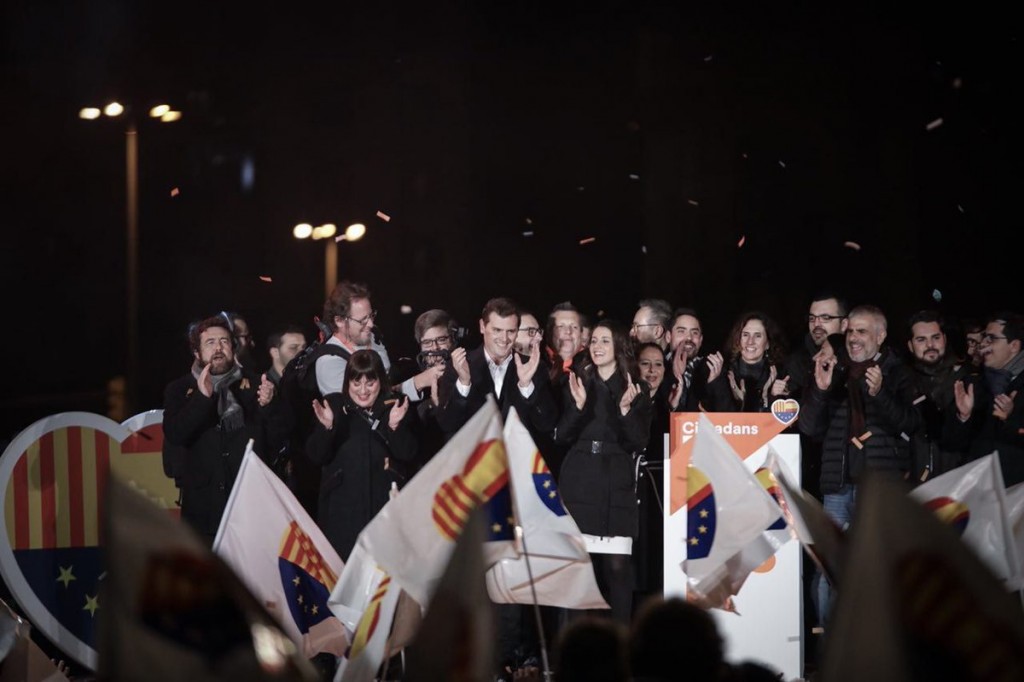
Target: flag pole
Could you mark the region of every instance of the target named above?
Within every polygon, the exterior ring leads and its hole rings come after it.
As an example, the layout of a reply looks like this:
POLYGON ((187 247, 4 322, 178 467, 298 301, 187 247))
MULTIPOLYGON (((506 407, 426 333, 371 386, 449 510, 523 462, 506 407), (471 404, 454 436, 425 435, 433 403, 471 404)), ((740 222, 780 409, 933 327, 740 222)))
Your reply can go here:
POLYGON ((549 664, 547 648, 543 625, 530 562, 530 556, 527 548, 525 536, 521 525, 515 525, 515 532, 518 541, 522 544, 523 552, 523 557, 525 561, 532 599, 540 643, 540 648, 543 670, 543 675, 545 680, 550 682, 552 676, 549 664))

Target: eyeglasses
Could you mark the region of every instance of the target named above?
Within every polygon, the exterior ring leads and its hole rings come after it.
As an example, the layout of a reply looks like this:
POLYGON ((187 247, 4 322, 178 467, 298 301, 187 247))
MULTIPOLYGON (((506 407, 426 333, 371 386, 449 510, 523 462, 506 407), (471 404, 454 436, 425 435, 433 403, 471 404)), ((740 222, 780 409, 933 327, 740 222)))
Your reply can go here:
POLYGON ((439 349, 446 348, 449 344, 450 340, 450 336, 444 335, 446 336, 441 336, 431 339, 422 339, 420 343, 422 349, 439 349))
POLYGON ((634 323, 631 325, 631 329, 637 329, 647 327, 656 327, 661 325, 656 323, 644 324, 638 324, 634 323))
POLYGON ((983 333, 981 336, 981 343, 991 343, 997 340, 1006 340, 1008 337, 1004 335, 1000 336, 988 333, 983 333))
POLYGON ((823 315, 808 314, 808 323, 813 323, 819 321, 826 324, 834 320, 840 319, 844 319, 848 316, 842 315, 821 314, 823 315))
POLYGON ((517 329, 520 332, 524 332, 531 338, 535 336, 540 331, 540 327, 521 327, 517 329))
POLYGON ((354 318, 346 316, 346 320, 350 321, 360 326, 360 327, 364 327, 376 318, 377 312, 372 310, 368 315, 363 318, 359 319, 354 318))

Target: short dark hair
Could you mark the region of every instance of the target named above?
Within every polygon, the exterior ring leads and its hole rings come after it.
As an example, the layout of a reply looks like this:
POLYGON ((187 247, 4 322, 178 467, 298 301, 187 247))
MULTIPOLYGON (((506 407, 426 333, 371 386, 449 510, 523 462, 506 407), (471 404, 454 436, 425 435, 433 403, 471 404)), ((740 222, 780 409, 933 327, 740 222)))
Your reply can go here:
POLYGON ((380 356, 376 351, 369 349, 361 349, 353 353, 346 364, 343 383, 343 392, 347 395, 350 382, 365 377, 376 379, 381 383, 382 392, 387 387, 387 374, 380 356))
POLYGON ((493 313, 502 318, 513 316, 519 317, 518 307, 512 299, 505 297, 498 297, 488 300, 481 312, 481 321, 487 322, 491 313, 493 313))
POLYGON ((336 317, 344 318, 348 316, 353 300, 364 298, 370 299, 370 289, 363 283, 355 283, 345 280, 336 285, 324 304, 323 313, 323 320, 332 329, 337 328, 334 321, 336 317))
POLYGON ((452 320, 450 314, 441 309, 430 309, 419 315, 414 324, 414 336, 417 343, 420 343, 425 332, 434 327, 444 327, 450 330, 452 326, 452 320))
POLYGON ((849 309, 848 303, 845 298, 839 296, 836 292, 829 290, 819 290, 811 296, 810 304, 821 301, 836 300, 839 316, 842 317, 847 316, 849 309))
POLYGON ((647 601, 634 619, 629 639, 630 672, 636 677, 664 679, 675 679, 679 674, 681 661, 686 661, 687 678, 697 680, 717 680, 723 665, 723 643, 714 618, 706 611, 679 598, 664 599, 655 596, 647 601))
POLYGON ((998 322, 1004 324, 1003 334, 1007 339, 1008 343, 1018 339, 1024 342, 1024 317, 1017 313, 1009 311, 1001 311, 996 313, 989 318, 988 322, 998 322))
POLYGON ((270 334, 267 339, 266 346, 268 351, 277 348, 279 349, 283 342, 283 336, 289 334, 296 334, 301 335, 305 340, 305 332, 299 327, 295 325, 289 325, 283 329, 270 334))
POLYGON ((907 325, 908 338, 913 338, 913 326, 919 323, 937 323, 941 331, 945 334, 946 325, 945 321, 941 314, 933 310, 922 310, 915 313, 908 318, 907 325))
POLYGON ((695 309, 687 307, 678 307, 673 311, 672 316, 671 325, 674 326, 676 320, 683 315, 691 316, 700 322, 700 317, 698 313, 695 309))
POLYGON ((194 352, 199 352, 201 334, 206 331, 214 327, 219 327, 227 331, 234 344, 235 338, 229 322, 225 316, 218 315, 211 317, 205 318, 190 328, 189 333, 189 341, 190 349, 194 352))

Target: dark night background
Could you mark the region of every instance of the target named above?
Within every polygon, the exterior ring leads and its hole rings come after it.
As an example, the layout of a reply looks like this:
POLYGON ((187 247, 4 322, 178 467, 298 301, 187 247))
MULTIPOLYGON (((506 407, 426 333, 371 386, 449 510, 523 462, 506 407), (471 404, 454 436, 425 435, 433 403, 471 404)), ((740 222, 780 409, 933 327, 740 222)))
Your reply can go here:
POLYGON ((226 308, 248 317, 259 341, 287 322, 308 324, 323 302, 323 242, 296 241, 290 231, 299 222, 367 223, 363 241, 340 245, 339 274, 371 284, 385 342, 395 358, 412 351, 412 321, 427 307, 446 307, 471 328, 485 299, 504 293, 542 314, 561 299, 628 321, 639 298, 652 295, 701 310, 708 344, 717 346, 741 309, 759 306, 777 317, 798 341, 810 292, 835 286, 853 302, 876 302, 889 313, 892 340, 902 338, 901 321, 941 291, 944 312, 980 316, 1000 306, 1019 307, 1020 45, 1016 16, 992 2, 899 9, 817 3, 469 2, 404 3, 261 4, 101 2, 48 3, 23 1, 2 3, 0 211, 7 388, 0 400, 0 439, 9 438, 38 417, 64 410, 106 411, 105 383, 125 368, 124 121, 79 121, 78 109, 117 99, 140 111, 141 409, 160 407, 163 387, 190 365, 183 334, 189 320, 226 308), (184 112, 181 122, 165 125, 144 119, 148 107, 163 100, 184 112), (255 181, 244 187, 241 169, 252 164, 255 181))

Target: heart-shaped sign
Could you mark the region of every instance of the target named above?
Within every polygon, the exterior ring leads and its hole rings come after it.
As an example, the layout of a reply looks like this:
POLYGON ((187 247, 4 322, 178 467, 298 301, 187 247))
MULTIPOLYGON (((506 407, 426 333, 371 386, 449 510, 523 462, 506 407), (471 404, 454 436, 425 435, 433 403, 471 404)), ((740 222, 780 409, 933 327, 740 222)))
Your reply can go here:
POLYGON ((178 514, 174 481, 164 476, 162 460, 163 430, 161 409, 139 414, 121 424, 102 416, 83 412, 63 413, 39 420, 18 434, 0 458, 0 509, 4 509, 4 523, 0 525, 0 570, 13 595, 33 624, 67 655, 93 670, 97 666, 96 627, 103 604, 98 597, 105 567, 102 546, 103 511, 106 483, 111 472, 174 514, 178 514))
POLYGON ((776 419, 784 425, 788 425, 795 421, 799 413, 799 403, 794 399, 791 398, 787 399, 778 399, 773 402, 771 406, 771 412, 776 419))

